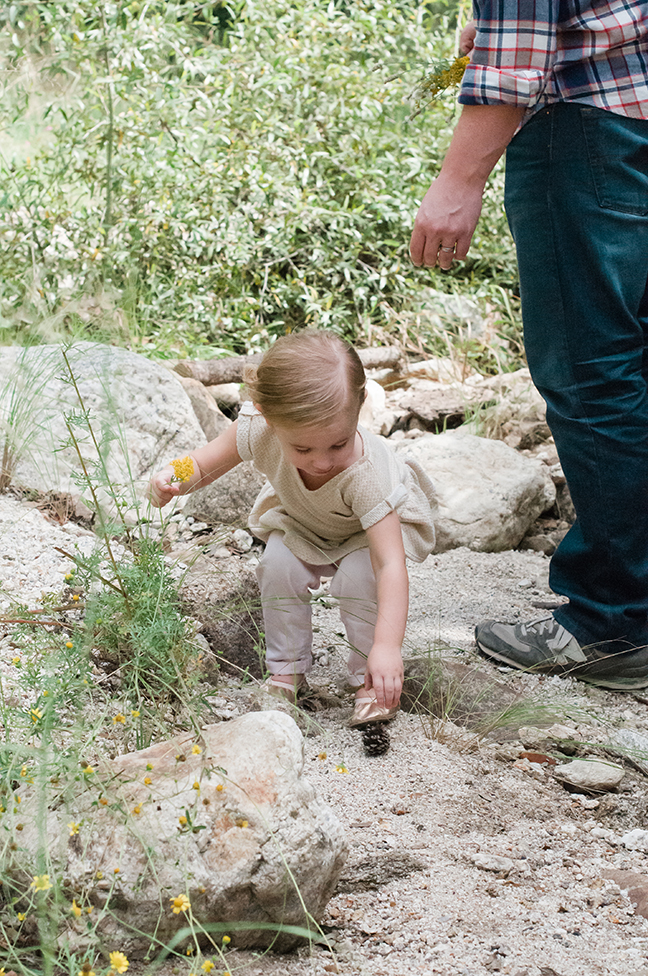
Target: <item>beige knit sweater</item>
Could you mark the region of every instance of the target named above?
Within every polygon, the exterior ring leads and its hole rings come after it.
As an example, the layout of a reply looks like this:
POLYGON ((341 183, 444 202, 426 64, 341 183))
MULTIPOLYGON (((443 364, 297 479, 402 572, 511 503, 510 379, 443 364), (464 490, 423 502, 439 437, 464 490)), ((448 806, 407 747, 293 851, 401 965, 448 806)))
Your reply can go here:
POLYGON ((421 563, 433 549, 435 540, 433 514, 436 510, 436 496, 432 483, 417 462, 402 455, 396 455, 385 442, 362 427, 358 428, 363 444, 363 454, 359 459, 317 490, 307 490, 296 467, 284 460, 278 439, 251 402, 246 402, 241 406, 237 431, 237 449, 242 460, 252 460, 258 470, 267 476, 269 483, 260 491, 247 523, 254 534, 265 542, 273 530, 282 531, 284 544, 300 559, 314 565, 329 565, 351 552, 368 546, 366 531, 393 510, 398 512, 401 522, 406 556, 421 563))

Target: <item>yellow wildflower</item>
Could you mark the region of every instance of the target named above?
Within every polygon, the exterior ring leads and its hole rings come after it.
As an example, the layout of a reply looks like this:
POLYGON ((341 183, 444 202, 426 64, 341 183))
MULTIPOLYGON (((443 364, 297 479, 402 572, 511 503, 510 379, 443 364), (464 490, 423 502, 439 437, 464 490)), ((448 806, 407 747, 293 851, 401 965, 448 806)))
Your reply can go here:
POLYGON ((75 594, 72 597, 73 602, 78 602, 80 598, 79 595, 75 594))
POLYGON ((470 57, 466 55, 458 57, 446 68, 438 70, 428 76, 422 84, 421 89, 424 94, 432 98, 444 91, 447 88, 460 83, 466 67, 470 61, 470 57))
POLYGON ((151 771, 154 769, 154 765, 150 763, 147 763, 146 765, 146 769, 147 771, 151 771))
POLYGON ((194 463, 192 458, 188 455, 181 459, 177 459, 170 462, 174 470, 174 475, 171 481, 176 481, 185 482, 190 480, 194 473, 194 463))
POLYGON ((192 747, 192 754, 197 755, 201 754, 202 750, 201 747, 196 744, 195 743, 192 747))
POLYGON ((96 976, 95 972, 91 969, 90 964, 84 964, 84 968, 78 971, 78 976, 96 976))
POLYGON ((152 781, 152 779, 148 776, 144 778, 144 784, 147 785, 151 785, 152 781))
POLYGON ((187 822, 187 817, 183 815, 181 815, 178 819, 181 826, 186 826, 188 821, 187 822))
POLYGON ((113 724, 117 724, 119 723, 124 724, 125 722, 125 718, 123 714, 121 713, 117 713, 113 718, 113 724))
POLYGON ((94 773, 94 770, 92 766, 88 765, 83 769, 83 773, 87 775, 90 775, 94 773))
POLYGON ((19 656, 16 656, 12 657, 12 664, 15 666, 20 666, 21 662, 21 658, 19 656))
POLYGON ((72 641, 67 641, 65 646, 69 649, 73 648, 73 646, 74 646, 72 641))
POLYGON ((20 912, 18 913, 17 914, 17 918, 20 923, 24 922, 26 918, 26 913, 20 912))
POLYGON ((141 813, 141 804, 137 804, 133 809, 133 814, 138 815, 141 813))
POLYGON ((67 825, 69 829, 69 835, 72 836, 79 833, 79 823, 71 822, 67 825))
POLYGON ((216 787, 216 791, 220 792, 224 790, 224 788, 225 788, 223 784, 218 784, 216 787))
POLYGON ((192 786, 193 790, 199 791, 200 789, 200 783, 197 781, 195 781, 192 786))
POLYGON ((115 867, 117 868, 114 868, 113 872, 115 875, 121 872, 119 867, 115 867))
POLYGON ((23 765, 20 773, 21 777, 26 777, 27 773, 27 767, 23 765))
POLYGON ((74 898, 70 909, 76 918, 80 917, 83 911, 81 907, 77 905, 74 898))
POLYGON ((340 773, 341 774, 348 774, 349 770, 348 769, 344 763, 338 763, 335 768, 336 772, 340 773))
POLYGON ((244 829, 248 827, 249 825, 248 821, 244 819, 240 818, 236 819, 236 824, 239 828, 244 829))
POLYGON ((227 935, 222 936, 222 941, 223 945, 227 945, 231 942, 231 938, 227 935))
POLYGON ((201 967, 205 971, 208 975, 214 967, 214 963, 210 960, 205 960, 201 967))
POLYGON ((320 752, 317 758, 320 760, 326 760, 327 756, 327 753, 325 752, 320 752))
POLYGON ((100 805, 104 806, 108 804, 108 799, 105 797, 100 797, 98 802, 99 802, 100 805))
POLYGON ((173 907, 173 913, 178 914, 181 912, 186 912, 190 907, 190 902, 187 896, 182 893, 174 898, 171 898, 170 901, 173 907))
POLYGON ((30 714, 34 723, 37 723, 40 718, 42 718, 42 712, 37 709, 31 709, 30 714))
POLYGON ((131 714, 132 718, 136 718, 140 717, 140 711, 136 709, 131 709, 131 714))
POLYGON ((126 971, 129 965, 129 961, 124 953, 116 951, 109 954, 110 965, 117 973, 122 974, 126 971))
POLYGON ((44 891, 48 890, 52 887, 49 874, 45 874, 38 876, 34 876, 30 887, 37 891, 44 891))
POLYGON ((104 876, 102 871, 98 870, 95 875, 95 878, 98 880, 102 880, 104 876))

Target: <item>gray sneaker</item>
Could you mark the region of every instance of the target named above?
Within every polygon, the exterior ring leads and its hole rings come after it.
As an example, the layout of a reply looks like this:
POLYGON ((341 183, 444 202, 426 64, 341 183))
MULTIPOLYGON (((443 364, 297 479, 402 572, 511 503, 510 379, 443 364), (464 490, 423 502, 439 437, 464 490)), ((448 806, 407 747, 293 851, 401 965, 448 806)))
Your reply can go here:
POLYGON ((632 647, 625 651, 611 653, 604 644, 581 646, 574 636, 550 616, 526 623, 506 624, 490 620, 477 625, 475 632, 477 647, 485 655, 518 669, 533 672, 568 675, 601 687, 621 691, 631 691, 648 687, 648 647, 632 647))

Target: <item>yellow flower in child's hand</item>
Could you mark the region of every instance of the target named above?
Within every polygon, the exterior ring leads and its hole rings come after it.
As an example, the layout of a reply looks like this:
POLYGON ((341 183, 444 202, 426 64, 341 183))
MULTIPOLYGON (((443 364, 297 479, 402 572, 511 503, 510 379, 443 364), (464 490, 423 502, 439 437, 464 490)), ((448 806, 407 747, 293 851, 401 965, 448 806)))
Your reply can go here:
POLYGON ((116 951, 109 954, 110 965, 117 973, 122 974, 126 971, 129 966, 129 961, 124 953, 116 951))
POLYGON ((173 907, 173 913, 178 914, 181 912, 186 912, 190 907, 190 902, 187 896, 182 894, 170 899, 170 901, 173 907))
POLYGON ((38 876, 34 876, 30 887, 37 891, 44 891, 48 890, 52 887, 49 874, 45 874, 38 876))
POLYGON ((187 455, 181 459, 177 459, 170 462, 174 470, 174 481, 186 482, 190 480, 194 473, 194 463, 192 458, 187 455))

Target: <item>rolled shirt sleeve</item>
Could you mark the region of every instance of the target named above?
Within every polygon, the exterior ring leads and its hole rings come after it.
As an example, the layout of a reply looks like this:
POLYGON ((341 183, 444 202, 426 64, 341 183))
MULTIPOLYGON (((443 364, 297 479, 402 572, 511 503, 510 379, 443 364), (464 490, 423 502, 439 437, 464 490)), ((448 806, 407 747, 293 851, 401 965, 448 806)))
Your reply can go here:
POLYGON ((465 72, 459 96, 460 104, 507 104, 526 107, 531 110, 541 98, 556 57, 556 43, 559 6, 558 0, 474 0, 474 12, 477 22, 477 32, 470 61, 465 72))

